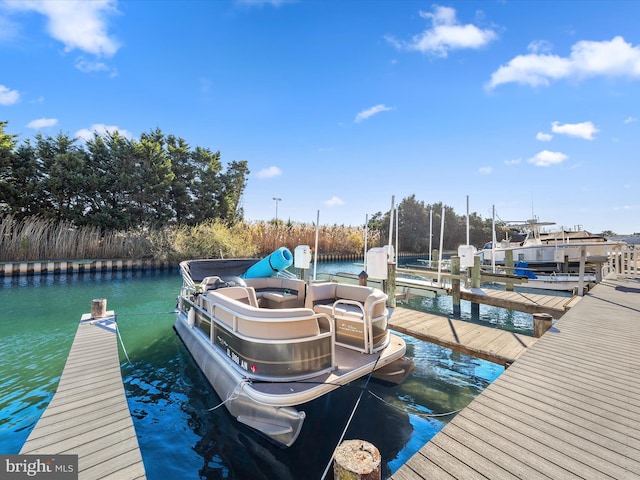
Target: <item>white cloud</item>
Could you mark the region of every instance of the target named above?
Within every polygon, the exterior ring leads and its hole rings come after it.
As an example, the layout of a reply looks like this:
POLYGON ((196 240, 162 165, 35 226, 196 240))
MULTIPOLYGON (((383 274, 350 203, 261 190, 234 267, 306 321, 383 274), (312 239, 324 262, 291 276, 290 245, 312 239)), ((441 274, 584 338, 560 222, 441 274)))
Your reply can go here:
POLYGON ((384 105, 384 104, 380 104, 375 106, 361 112, 357 114, 354 121, 358 123, 375 115, 382 112, 387 111, 393 110, 393 108, 384 105))
POLYGON ((276 7, 286 4, 290 3, 294 3, 298 0, 235 0, 237 4, 252 7, 254 6, 261 7, 265 5, 270 5, 276 7))
POLYGON ((41 118, 32 121, 27 124, 27 128, 38 129, 50 127, 54 126, 58 124, 58 120, 54 118, 41 118))
POLYGON ((552 123, 552 131, 555 133, 582 138, 588 140, 594 140, 593 134, 600 132, 591 121, 574 124, 560 124, 557 121, 552 123))
POLYGON ((547 150, 543 150, 537 154, 533 157, 527 160, 530 163, 536 166, 546 167, 552 165, 561 163, 569 157, 563 153, 557 152, 552 152, 547 150))
POLYGON ((103 62, 99 61, 95 61, 87 60, 83 57, 78 57, 75 62, 75 68, 84 73, 103 72, 111 72, 111 77, 115 77, 117 75, 116 71, 111 69, 108 65, 103 62))
POLYGON ((479 169, 479 173, 485 175, 491 174, 493 170, 493 168, 491 167, 480 167, 479 169))
POLYGON ((338 197, 334 196, 332 198, 324 202, 324 205, 328 207, 332 207, 339 206, 344 204, 344 201, 338 197))
POLYGON ((492 29, 481 29, 471 24, 464 25, 459 23, 456 17, 456 11, 452 8, 435 5, 432 12, 419 11, 421 17, 430 20, 431 27, 412 37, 411 41, 407 42, 399 41, 388 35, 387 40, 399 49, 431 54, 446 59, 450 50, 463 49, 479 49, 498 37, 492 29))
POLYGON ((7 87, 3 85, 0 85, 0 105, 11 105, 17 103, 20 99, 20 93, 16 90, 12 90, 7 87))
POLYGON ((0 16, 0 40, 4 41, 13 39, 18 37, 19 30, 18 26, 14 23, 10 21, 10 19, 6 17, 0 16))
POLYGON ((527 48, 531 53, 537 53, 548 52, 552 50, 552 45, 550 42, 543 40, 537 40, 530 43, 527 48))
POLYGON ((637 121, 637 118, 636 118, 629 116, 624 121, 625 124, 633 123, 637 121))
POLYGON ((548 86, 551 81, 566 78, 580 79, 598 76, 640 78, 640 47, 635 47, 628 43, 620 36, 616 36, 612 40, 599 42, 589 41, 580 41, 573 45, 569 57, 562 57, 555 55, 534 53, 517 56, 501 67, 493 73, 487 87, 491 89, 506 83, 516 83, 534 86, 548 86))
POLYGON ((546 142, 547 141, 551 141, 553 137, 553 135, 547 133, 539 132, 538 134, 537 132, 536 138, 537 140, 546 142))
POLYGON ((257 174, 258 178, 264 179, 277 177, 281 175, 282 173, 281 169, 275 166, 271 166, 267 168, 260 170, 257 174))
POLYGON ((505 162, 503 162, 507 165, 516 165, 521 163, 522 159, 521 158, 518 158, 510 160, 505 160, 505 162))
POLYGON ((126 130, 120 128, 116 126, 110 126, 103 124, 94 124, 88 129, 82 129, 75 133, 75 138, 79 138, 85 141, 93 140, 95 134, 99 135, 112 134, 116 132, 121 136, 129 139, 133 138, 132 134, 126 130))
POLYGON ((4 6, 9 10, 20 11, 34 11, 47 17, 47 30, 52 37, 64 44, 66 52, 76 49, 98 56, 111 56, 116 53, 120 45, 107 31, 107 16, 117 13, 116 0, 96 0, 92 1, 78 0, 55 1, 51 0, 21 0, 17 1, 4 2, 4 6))

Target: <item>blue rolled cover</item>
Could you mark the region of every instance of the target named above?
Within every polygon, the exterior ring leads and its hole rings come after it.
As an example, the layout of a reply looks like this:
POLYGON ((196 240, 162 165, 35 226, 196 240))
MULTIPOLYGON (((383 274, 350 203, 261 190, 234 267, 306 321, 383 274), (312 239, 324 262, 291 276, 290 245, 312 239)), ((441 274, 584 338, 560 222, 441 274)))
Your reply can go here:
POLYGON ((269 277, 280 271, 285 269, 292 265, 293 261, 293 257, 290 251, 285 247, 281 247, 269 255, 250 267, 242 276, 244 278, 258 278, 269 277))

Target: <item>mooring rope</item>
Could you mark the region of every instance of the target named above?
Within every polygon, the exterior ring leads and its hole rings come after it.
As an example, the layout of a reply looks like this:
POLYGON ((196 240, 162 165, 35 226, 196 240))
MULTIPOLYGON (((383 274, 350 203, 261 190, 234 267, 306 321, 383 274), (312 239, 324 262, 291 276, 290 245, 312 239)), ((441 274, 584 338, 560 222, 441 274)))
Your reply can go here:
MULTIPOLYGON (((435 414, 437 413, 431 414, 427 414, 412 412, 411 413, 417 416, 424 418, 432 418, 443 417, 453 415, 458 413, 463 409, 458 409, 448 412, 443 413, 435 414)), ((385 400, 370 390, 368 391, 372 396, 380 401, 385 404, 403 413, 409 413, 403 409, 385 400)))
POLYGON ((178 310, 175 310, 171 311, 156 312, 134 313, 123 313, 125 314, 119 313, 117 316, 121 317, 126 316, 140 316, 159 315, 163 315, 176 314, 178 310))
POLYGON ((116 329, 117 334, 124 353, 126 358, 129 364, 132 365, 132 362, 131 362, 126 350, 125 346, 120 333, 120 329, 117 322, 117 315, 114 317, 116 329))
POLYGON ((213 407, 208 409, 207 411, 213 411, 219 408, 227 403, 236 399, 239 397, 245 385, 249 384, 249 381, 246 379, 242 379, 236 386, 229 396, 219 404, 213 407))
POLYGON ((362 388, 348 420, 337 444, 333 451, 328 463, 321 478, 323 480, 325 479, 331 466, 335 453, 339 447, 343 440, 358 407, 362 397, 365 391, 368 391, 367 387, 375 371, 378 362, 380 358, 379 355, 371 371, 367 377, 367 380, 362 388))

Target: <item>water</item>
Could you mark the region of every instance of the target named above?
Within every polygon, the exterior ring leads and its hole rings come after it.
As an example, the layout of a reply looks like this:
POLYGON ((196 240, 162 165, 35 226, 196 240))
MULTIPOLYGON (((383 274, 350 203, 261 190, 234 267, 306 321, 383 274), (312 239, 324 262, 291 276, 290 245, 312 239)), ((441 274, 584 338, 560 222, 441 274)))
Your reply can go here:
MULTIPOLYGON (((418 367, 402 385, 392 387, 370 382, 363 394, 364 379, 303 406, 308 416, 297 442, 289 449, 281 449, 233 419, 223 407, 211 411, 220 401, 173 330, 175 300, 181 281, 177 271, 150 273, 137 272, 0 279, 0 335, 2 339, 0 407, 0 453, 18 453, 20 449, 54 394, 81 315, 89 311, 93 298, 107 298, 109 310, 115 311, 128 358, 121 349, 122 375, 148 478, 152 480, 174 479, 292 479, 321 477, 342 434, 354 406, 362 393, 358 407, 344 438, 364 439, 379 447, 383 460, 383 479, 392 474, 454 416, 432 416, 457 411, 465 406, 503 371, 502 367, 405 336, 409 354, 418 367)), ((345 271, 344 264, 320 264, 318 271, 345 271)), ((350 265, 357 273, 362 268, 350 265)))

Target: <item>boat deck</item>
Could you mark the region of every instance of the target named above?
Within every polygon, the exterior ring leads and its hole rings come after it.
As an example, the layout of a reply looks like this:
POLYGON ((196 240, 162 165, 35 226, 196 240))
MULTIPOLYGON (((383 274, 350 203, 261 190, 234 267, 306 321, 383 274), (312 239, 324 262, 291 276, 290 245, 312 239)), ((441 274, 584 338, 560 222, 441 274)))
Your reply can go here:
POLYGON ((22 448, 19 454, 57 454, 78 455, 78 478, 82 480, 105 479, 123 480, 146 479, 146 474, 123 386, 119 360, 115 318, 112 311, 107 318, 92 321, 90 314, 83 315, 66 362, 56 393, 22 448))
POLYGON ((475 399, 390 478, 397 480, 436 479, 500 479, 523 478, 547 479, 570 478, 593 479, 640 479, 640 360, 637 353, 640 348, 640 279, 606 278, 586 295, 510 367, 475 399))

